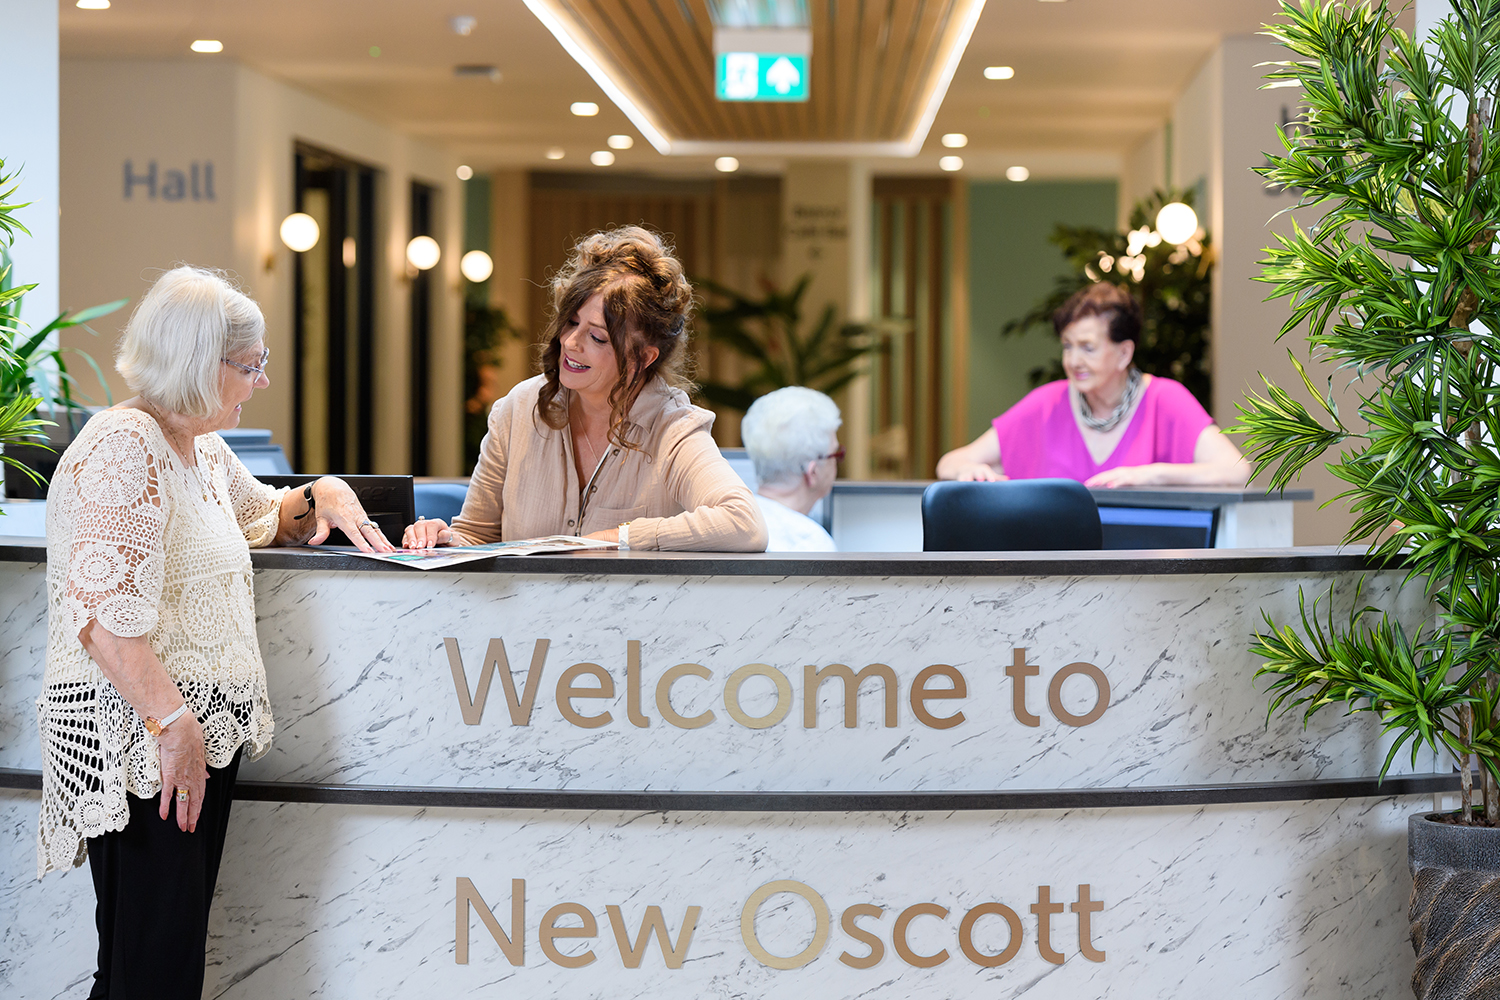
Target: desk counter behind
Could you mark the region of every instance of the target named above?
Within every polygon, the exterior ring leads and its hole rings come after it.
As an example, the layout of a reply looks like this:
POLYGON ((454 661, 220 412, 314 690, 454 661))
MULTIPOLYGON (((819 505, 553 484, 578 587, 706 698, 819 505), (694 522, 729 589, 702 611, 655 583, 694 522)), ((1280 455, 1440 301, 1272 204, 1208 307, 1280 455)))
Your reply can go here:
MULTIPOLYGON (((272 750, 243 768, 211 933, 211 996, 488 996, 504 979, 506 994, 947 997, 981 991, 1033 997, 1176 996, 1216 983, 1255 981, 1258 995, 1323 997, 1397 995, 1411 971, 1405 932, 1404 816, 1457 783, 1425 761, 1376 787, 1382 747, 1365 719, 1267 720, 1246 643, 1264 608, 1280 619, 1295 615, 1299 587, 1346 613, 1357 587, 1412 628, 1432 613, 1418 591, 1353 553, 1319 550, 947 555, 740 556, 632 552, 504 559, 426 574, 325 551, 256 551, 258 629, 278 725, 272 750)), ((13 960, 0 966, 7 995, 59 995, 92 970, 91 884, 82 872, 35 882, 32 852, 40 759, 32 707, 45 655, 45 550, 34 540, 0 540, 0 814, 6 818, 0 912, 13 960)))

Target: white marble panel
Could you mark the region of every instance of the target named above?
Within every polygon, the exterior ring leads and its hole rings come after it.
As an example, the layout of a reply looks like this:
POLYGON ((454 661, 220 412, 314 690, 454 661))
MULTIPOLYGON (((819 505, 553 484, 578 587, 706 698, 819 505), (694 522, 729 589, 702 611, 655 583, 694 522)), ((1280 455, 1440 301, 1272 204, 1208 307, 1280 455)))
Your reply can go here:
MULTIPOLYGON (((993 578, 655 577, 261 571, 256 578, 259 631, 278 726, 272 751, 242 772, 248 778, 315 782, 525 788, 703 790, 960 790, 1140 786, 1366 776, 1378 772, 1381 754, 1373 719, 1326 713, 1305 730, 1297 717, 1266 722, 1266 699, 1251 679, 1258 663, 1246 649, 1264 607, 1281 621, 1295 615, 1298 586, 1320 595, 1338 578, 1344 606, 1357 578, 1277 575, 993 578), (537 639, 551 640, 529 726, 513 726, 502 685, 494 682, 480 724, 464 724, 443 638, 455 638, 473 692, 490 638, 503 638, 518 692, 523 690, 537 639), (804 665, 888 663, 899 680, 897 726, 885 728, 879 686, 872 680, 860 689, 858 728, 844 729, 842 682, 822 686, 817 729, 804 728, 804 665), (723 698, 727 679, 738 667, 755 663, 776 666, 791 682, 790 710, 779 724, 754 730, 731 719, 723 698), (1049 708, 1048 687, 1056 672, 1077 660, 1095 664, 1108 679, 1111 697, 1102 718, 1081 728, 1059 720, 1049 708), (579 661, 600 664, 614 679, 614 698, 576 701, 580 714, 612 713, 608 725, 584 729, 563 719, 556 694, 562 671, 579 661), (962 709, 964 722, 942 730, 916 720, 908 696, 919 670, 948 663, 964 674, 967 698, 927 703, 937 717, 962 709), (697 730, 670 726, 656 706, 656 683, 670 667, 687 662, 706 666, 712 678, 684 677, 673 690, 682 715, 713 711, 713 720, 697 730), (1017 719, 1007 667, 1022 646, 1040 674, 1028 682, 1027 709, 1040 720, 1033 728, 1017 719), (644 729, 626 720, 628 640, 640 640, 644 729)), ((15 596, 0 666, 0 733, 25 735, 0 747, 0 766, 38 766, 31 705, 39 684, 43 627, 13 620, 39 614, 40 575, 0 565, 0 597, 15 596)), ((1393 606, 1410 627, 1427 612, 1418 587, 1390 597, 1397 573, 1368 578, 1364 599, 1393 606)), ((742 687, 744 711, 759 717, 776 706, 772 681, 754 677, 742 687)), ((1078 675, 1061 687, 1063 707, 1077 717, 1095 703, 1094 683, 1078 675)))
MULTIPOLYGON (((1406 925, 1405 819, 1421 799, 1384 799, 1165 809, 892 815, 532 813, 237 803, 212 922, 207 996, 229 1000, 448 997, 862 997, 874 1000, 970 996, 1085 999, 1110 997, 1398 998, 1408 995, 1412 960, 1406 925), (740 932, 741 907, 754 889, 776 879, 797 879, 817 891, 831 910, 831 932, 821 954, 800 969, 772 970, 750 956, 740 932), (648 905, 661 905, 674 940, 689 905, 703 909, 681 969, 668 969, 654 940, 637 970, 624 968, 605 907, 619 905, 633 937, 648 905), (515 934, 509 900, 512 879, 525 879, 524 965, 512 967, 476 915, 469 917, 469 964, 456 963, 455 891, 458 878, 470 879, 507 933, 515 934), (1005 903, 1022 921, 1022 947, 1007 965, 982 969, 959 952, 957 933, 962 914, 987 900, 1005 903), (1105 953, 1101 964, 1082 957, 1075 913, 1052 917, 1051 943, 1065 958, 1060 966, 1041 958, 1033 905, 1041 885, 1069 905, 1083 882, 1104 908, 1092 917, 1092 945, 1105 953), (598 922, 593 940, 558 942, 565 955, 592 948, 596 961, 576 970, 551 963, 540 948, 539 928, 546 910, 561 902, 579 902, 598 922), (882 939, 886 955, 871 969, 849 968, 838 956, 868 952, 839 927, 843 910, 860 902, 885 907, 882 917, 860 921, 882 939), (913 968, 892 949, 893 924, 902 908, 937 902, 948 917, 919 916, 910 926, 909 945, 919 954, 951 952, 936 968, 913 968)), ((28 838, 37 800, 32 794, 0 792, 0 996, 33 998, 78 996, 93 962, 92 887, 83 869, 35 882, 28 838)), ((763 907, 758 925, 763 945, 774 954, 792 955, 812 938, 811 908, 793 896, 777 896, 763 907)), ((1008 943, 1003 920, 988 916, 976 927, 975 944, 994 954, 1008 943)))

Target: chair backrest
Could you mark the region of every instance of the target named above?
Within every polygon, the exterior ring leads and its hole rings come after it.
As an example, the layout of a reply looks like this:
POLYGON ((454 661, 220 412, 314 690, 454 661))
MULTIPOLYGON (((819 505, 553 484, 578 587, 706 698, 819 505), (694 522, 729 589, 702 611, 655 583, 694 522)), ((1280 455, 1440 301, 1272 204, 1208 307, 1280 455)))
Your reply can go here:
POLYGON ((941 482, 930 485, 922 495, 924 551, 1017 551, 1102 549, 1102 532, 1098 509, 1089 491, 1080 482, 1064 479, 1035 479, 998 482, 941 482))
POLYGON ((414 485, 414 501, 416 514, 426 518, 440 518, 450 523, 461 512, 468 488, 464 483, 419 483, 414 485))

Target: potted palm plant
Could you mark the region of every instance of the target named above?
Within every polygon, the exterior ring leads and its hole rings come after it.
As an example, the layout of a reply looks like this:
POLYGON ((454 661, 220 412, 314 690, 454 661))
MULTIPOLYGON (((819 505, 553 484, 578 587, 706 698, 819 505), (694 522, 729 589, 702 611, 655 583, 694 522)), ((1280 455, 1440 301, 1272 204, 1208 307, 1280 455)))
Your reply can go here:
POLYGON ((1270 381, 1242 407, 1239 425, 1258 469, 1278 488, 1331 449, 1340 451, 1327 468, 1350 485, 1342 497, 1357 516, 1346 540, 1368 543, 1371 555, 1409 569, 1405 586, 1423 586, 1437 610, 1433 625, 1410 635, 1380 608, 1363 607, 1344 619, 1305 603, 1299 622, 1268 622, 1253 643, 1270 683, 1271 712, 1300 710, 1306 718, 1329 706, 1376 714, 1392 744, 1382 777, 1399 754, 1429 748, 1458 767, 1463 803, 1455 813, 1410 818, 1411 938, 1418 957, 1413 985, 1418 998, 1500 996, 1500 827, 1500 407, 1500 255, 1500 152, 1495 121, 1500 87, 1500 0, 1452 0, 1452 13, 1424 40, 1398 31, 1386 3, 1282 0, 1280 18, 1267 32, 1295 57, 1270 66, 1269 85, 1300 87, 1304 111, 1261 172, 1269 182, 1301 193, 1299 205, 1322 213, 1316 224, 1282 239, 1267 254, 1262 279, 1292 306, 1281 336, 1303 328, 1310 355, 1356 384, 1356 414, 1341 413, 1330 391, 1321 391, 1293 356, 1316 413, 1270 381), (1477 771, 1481 805, 1475 805, 1472 785, 1477 771))

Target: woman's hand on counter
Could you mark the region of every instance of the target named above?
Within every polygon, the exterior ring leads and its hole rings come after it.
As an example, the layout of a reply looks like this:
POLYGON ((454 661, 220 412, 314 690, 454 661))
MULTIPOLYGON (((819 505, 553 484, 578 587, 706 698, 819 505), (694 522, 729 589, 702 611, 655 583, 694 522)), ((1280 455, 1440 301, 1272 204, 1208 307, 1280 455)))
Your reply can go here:
POLYGON ((1009 477, 998 471, 988 464, 979 463, 965 466, 961 466, 954 470, 953 478, 957 481, 977 481, 981 482, 990 481, 1006 481, 1009 477))
POLYGON ((605 541, 619 544, 619 528, 614 528, 593 532, 583 536, 587 539, 605 541))
POLYGON ((320 545, 327 539, 333 528, 339 528, 359 550, 388 553, 396 550, 368 515, 351 487, 341 479, 333 476, 325 476, 312 483, 316 527, 312 535, 306 542, 310 545, 320 545))
POLYGON ((417 549, 434 548, 453 544, 453 530, 441 519, 419 518, 416 522, 405 529, 402 539, 402 547, 409 549, 417 549))

